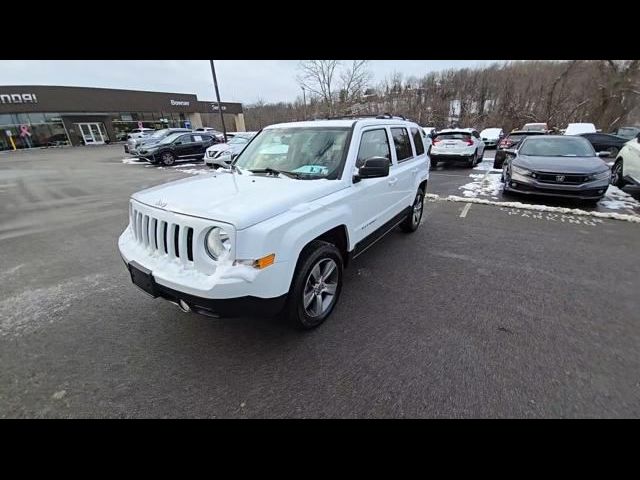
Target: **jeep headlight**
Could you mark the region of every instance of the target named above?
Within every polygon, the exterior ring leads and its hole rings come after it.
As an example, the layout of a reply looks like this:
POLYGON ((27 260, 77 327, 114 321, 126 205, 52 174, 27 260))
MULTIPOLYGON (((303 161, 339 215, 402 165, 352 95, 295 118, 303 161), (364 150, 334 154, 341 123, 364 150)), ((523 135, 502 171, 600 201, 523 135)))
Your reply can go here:
POLYGON ((597 173, 590 175, 590 179, 593 180, 608 180, 610 177, 610 170, 606 170, 599 173, 597 173))
POLYGON ((512 170, 514 174, 517 174, 523 176, 531 176, 531 171, 524 168, 519 167, 515 166, 512 166, 512 170))
POLYGON ((231 242, 229 234, 225 230, 220 227, 213 227, 208 233, 205 239, 205 247, 209 255, 216 261, 222 257, 227 255, 231 248, 231 242))

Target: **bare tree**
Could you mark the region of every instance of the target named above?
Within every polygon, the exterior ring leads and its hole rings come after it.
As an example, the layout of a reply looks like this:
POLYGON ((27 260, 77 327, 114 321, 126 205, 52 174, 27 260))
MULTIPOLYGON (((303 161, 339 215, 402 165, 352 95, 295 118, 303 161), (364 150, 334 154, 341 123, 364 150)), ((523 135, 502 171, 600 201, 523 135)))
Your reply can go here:
POLYGON ((336 69, 340 63, 338 60, 309 60, 300 62, 299 66, 300 72, 297 78, 299 84, 312 94, 316 95, 321 98, 326 105, 329 115, 333 114, 334 97, 335 87, 334 79, 336 69))
POLYGON ((340 101, 343 107, 348 107, 359 101, 361 96, 365 91, 371 79, 372 75, 368 68, 368 60, 353 60, 351 65, 345 68, 340 74, 341 83, 340 94, 340 101))

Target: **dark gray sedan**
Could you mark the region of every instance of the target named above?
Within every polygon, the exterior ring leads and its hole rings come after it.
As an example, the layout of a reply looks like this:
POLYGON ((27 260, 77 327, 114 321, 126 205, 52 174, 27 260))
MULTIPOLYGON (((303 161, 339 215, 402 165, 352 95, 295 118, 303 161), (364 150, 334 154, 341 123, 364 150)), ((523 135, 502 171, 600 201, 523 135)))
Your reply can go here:
POLYGON ((601 157, 609 157, 609 152, 596 152, 590 142, 586 138, 575 136, 555 136, 544 135, 524 138, 516 150, 505 150, 507 156, 503 166, 502 179, 505 193, 513 192, 590 200, 597 201, 603 197, 608 187, 611 173, 609 168, 601 157))

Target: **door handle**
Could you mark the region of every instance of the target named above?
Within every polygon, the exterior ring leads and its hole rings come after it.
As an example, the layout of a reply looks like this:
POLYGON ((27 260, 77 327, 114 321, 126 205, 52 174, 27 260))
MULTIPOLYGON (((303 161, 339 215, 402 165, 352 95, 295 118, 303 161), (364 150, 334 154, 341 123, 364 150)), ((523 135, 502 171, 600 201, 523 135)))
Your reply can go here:
POLYGON ((393 178, 388 181, 388 182, 389 185, 393 185, 397 182, 397 178, 393 178))

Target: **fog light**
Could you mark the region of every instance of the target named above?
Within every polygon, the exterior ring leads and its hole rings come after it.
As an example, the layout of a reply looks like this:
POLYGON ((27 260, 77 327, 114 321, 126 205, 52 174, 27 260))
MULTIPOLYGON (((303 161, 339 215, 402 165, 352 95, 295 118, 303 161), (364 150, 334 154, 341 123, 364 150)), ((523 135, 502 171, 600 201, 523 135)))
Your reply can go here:
POLYGON ((518 186, 517 185, 517 183, 515 182, 511 182, 511 186, 514 187, 518 186))

